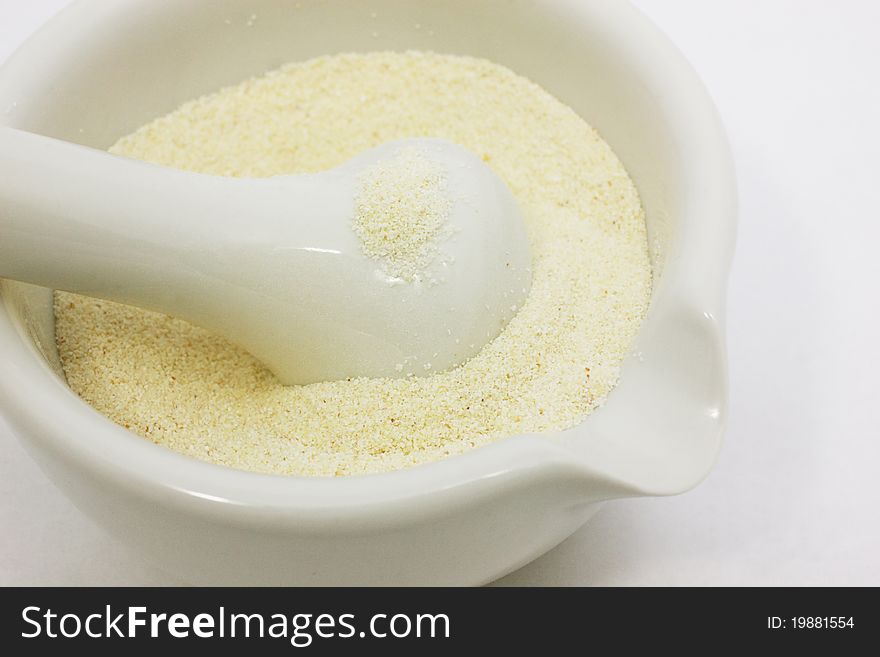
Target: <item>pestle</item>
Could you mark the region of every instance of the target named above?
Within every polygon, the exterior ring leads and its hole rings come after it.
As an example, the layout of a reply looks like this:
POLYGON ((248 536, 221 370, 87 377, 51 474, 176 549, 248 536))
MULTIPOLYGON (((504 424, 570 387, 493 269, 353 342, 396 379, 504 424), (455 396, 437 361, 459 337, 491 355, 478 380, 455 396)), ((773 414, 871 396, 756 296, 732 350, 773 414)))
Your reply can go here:
POLYGON ((422 376, 449 369, 473 356, 503 328, 523 302, 531 281, 529 248, 521 212, 506 185, 479 157, 462 147, 440 139, 412 139, 382 144, 329 171, 262 178, 232 178, 176 170, 0 125, 0 277, 119 302, 175 316, 228 338, 262 361, 285 384, 301 384, 363 376, 378 377, 422 376), (431 263, 428 278, 407 281, 390 275, 375 258, 367 255, 353 225, 355 203, 364 173, 404 152, 415 152, 444 172, 449 207, 448 228, 437 247, 443 255, 431 263))

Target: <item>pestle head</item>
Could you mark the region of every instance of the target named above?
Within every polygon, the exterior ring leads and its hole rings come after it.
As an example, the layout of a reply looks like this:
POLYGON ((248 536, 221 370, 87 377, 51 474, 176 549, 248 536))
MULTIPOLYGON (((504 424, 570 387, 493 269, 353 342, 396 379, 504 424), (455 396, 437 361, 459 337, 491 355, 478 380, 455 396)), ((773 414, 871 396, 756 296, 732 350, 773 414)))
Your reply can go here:
MULTIPOLYGON (((297 384, 364 376, 377 377, 424 376, 447 370, 470 359, 508 323, 525 300, 531 282, 531 264, 527 236, 521 211, 507 186, 477 155, 458 145, 440 139, 414 139, 386 144, 361 154, 336 169, 311 177, 315 187, 325 187, 325 192, 310 197, 323 208, 291 208, 300 237, 311 234, 313 242, 287 254, 301 262, 285 281, 295 293, 281 295, 278 311, 266 319, 282 318, 283 330, 253 331, 238 341, 266 363, 284 383, 297 384), (309 311, 295 308, 307 295, 309 311)), ((282 185, 286 176, 271 180, 282 185)))

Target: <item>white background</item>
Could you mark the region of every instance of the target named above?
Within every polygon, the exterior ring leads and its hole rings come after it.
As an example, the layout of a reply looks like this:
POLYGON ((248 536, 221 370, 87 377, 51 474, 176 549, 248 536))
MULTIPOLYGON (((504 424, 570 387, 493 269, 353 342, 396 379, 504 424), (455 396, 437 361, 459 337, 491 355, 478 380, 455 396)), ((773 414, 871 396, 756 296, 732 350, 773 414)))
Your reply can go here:
MULTIPOLYGON (((513 585, 860 585, 880 585, 880 398, 880 291, 880 44, 880 4, 869 0, 637 0, 637 4, 665 30, 694 64, 717 102, 728 129, 737 164, 740 189, 740 231, 730 291, 729 332, 731 411, 725 446, 716 469, 702 485, 681 497, 610 502, 584 529, 544 557, 501 581, 513 585)), ((0 419, 0 585, 173 584, 176 580, 141 563, 87 520, 44 478, 0 419)), ((0 61, 67 0, 0 0, 0 61)))

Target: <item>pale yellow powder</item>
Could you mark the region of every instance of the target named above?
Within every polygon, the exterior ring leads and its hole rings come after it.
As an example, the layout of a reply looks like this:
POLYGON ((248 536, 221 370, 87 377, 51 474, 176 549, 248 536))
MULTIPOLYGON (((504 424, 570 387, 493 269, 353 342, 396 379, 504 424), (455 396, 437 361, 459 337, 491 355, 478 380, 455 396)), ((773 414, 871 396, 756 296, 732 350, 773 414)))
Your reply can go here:
POLYGON ((182 321, 129 307, 65 293, 56 293, 57 343, 71 389, 102 413, 147 439, 194 457, 246 470, 296 475, 328 475, 383 471, 441 458, 514 434, 567 428, 579 422, 602 402, 616 382, 620 364, 646 312, 652 286, 643 213, 635 187, 606 143, 574 112, 534 84, 500 66, 478 59, 422 53, 378 53, 334 56, 293 64, 188 104, 117 142, 112 151, 178 168, 233 176, 259 176, 323 170, 387 141, 416 137, 439 137, 458 143, 479 154, 506 181, 525 213, 533 260, 533 283, 529 298, 503 332, 463 367, 427 378, 354 380, 285 388, 251 356, 224 340, 182 321))
POLYGON ((409 282, 421 281, 427 278, 427 269, 441 254, 439 242, 448 235, 448 221, 451 208, 451 200, 447 192, 446 172, 436 163, 410 147, 388 160, 380 161, 365 171, 360 180, 355 202, 354 230, 360 239, 365 254, 378 261, 387 275, 409 282))

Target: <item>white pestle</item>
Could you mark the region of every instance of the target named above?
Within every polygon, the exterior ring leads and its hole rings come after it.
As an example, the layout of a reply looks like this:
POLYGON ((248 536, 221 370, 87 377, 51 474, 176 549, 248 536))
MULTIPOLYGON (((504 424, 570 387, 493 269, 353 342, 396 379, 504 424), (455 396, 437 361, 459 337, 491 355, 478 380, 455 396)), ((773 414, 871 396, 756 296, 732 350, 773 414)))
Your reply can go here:
POLYGON ((286 384, 301 384, 363 376, 377 377, 424 376, 461 364, 497 335, 524 300, 531 280, 528 242, 520 210, 506 185, 473 152, 439 139, 414 139, 384 144, 326 172, 255 179, 234 178, 179 171, 7 127, 0 127, 0 277, 133 305, 182 318, 228 338, 265 363, 286 384), (411 148, 444 170, 450 202, 450 232, 441 245, 445 257, 433 261, 430 281, 408 282, 389 278, 377 261, 366 256, 352 226, 360 176, 371 167, 411 148))

